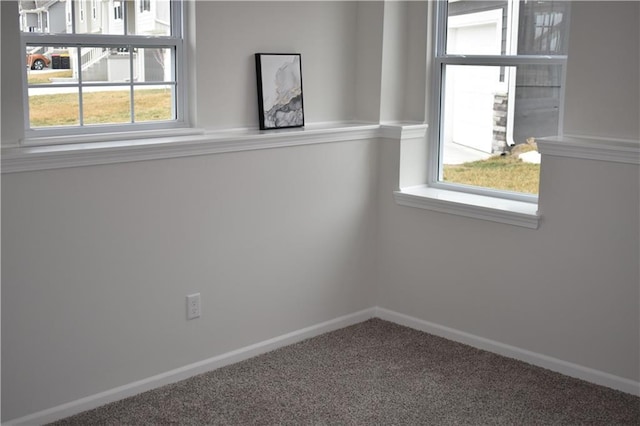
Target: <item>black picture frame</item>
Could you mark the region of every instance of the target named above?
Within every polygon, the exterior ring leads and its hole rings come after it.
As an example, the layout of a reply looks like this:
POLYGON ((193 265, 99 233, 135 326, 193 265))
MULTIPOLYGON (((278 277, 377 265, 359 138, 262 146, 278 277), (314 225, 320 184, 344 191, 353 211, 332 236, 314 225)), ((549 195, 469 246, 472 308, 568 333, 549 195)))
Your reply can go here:
POLYGON ((304 110, 302 80, 301 53, 255 53, 260 131, 261 130, 304 127, 304 110))

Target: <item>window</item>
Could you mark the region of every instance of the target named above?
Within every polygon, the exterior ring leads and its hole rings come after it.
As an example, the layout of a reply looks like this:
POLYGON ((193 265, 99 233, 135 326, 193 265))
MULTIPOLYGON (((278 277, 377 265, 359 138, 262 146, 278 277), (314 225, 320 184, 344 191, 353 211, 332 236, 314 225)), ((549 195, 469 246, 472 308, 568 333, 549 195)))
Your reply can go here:
POLYGON ((150 11, 151 9, 151 1, 149 0, 140 0, 140 12, 150 11))
POLYGON ((122 5, 120 1, 114 1, 114 20, 122 20, 123 18, 122 5))
POLYGON ((536 151, 535 138, 557 135, 562 123, 563 86, 566 63, 569 1, 450 1, 437 2, 433 92, 436 96, 432 129, 433 133, 430 161, 430 186, 524 201, 536 201, 539 177, 539 156, 536 151))
POLYGON ((181 68, 183 55, 181 19, 181 2, 157 0, 165 11, 168 19, 161 21, 157 19, 140 19, 133 0, 113 1, 113 15, 109 14, 107 19, 81 21, 82 1, 49 2, 52 31, 36 36, 24 31, 20 35, 26 57, 25 80, 25 138, 94 133, 117 132, 185 127, 184 108, 185 103, 181 68), (58 7, 63 13, 52 13, 58 7), (60 21, 53 22, 54 17, 61 17, 60 21))

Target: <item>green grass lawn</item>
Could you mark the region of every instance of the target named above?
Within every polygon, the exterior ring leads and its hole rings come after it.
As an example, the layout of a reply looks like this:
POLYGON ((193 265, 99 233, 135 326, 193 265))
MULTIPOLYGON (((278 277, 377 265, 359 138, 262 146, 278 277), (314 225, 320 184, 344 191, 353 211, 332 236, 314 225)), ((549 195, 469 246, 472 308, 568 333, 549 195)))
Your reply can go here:
POLYGON ((64 70, 60 71, 43 73, 28 71, 28 84, 47 84, 51 83, 51 78, 72 78, 72 70, 64 70))
POLYGON ((504 156, 496 156, 488 159, 456 165, 444 165, 444 181, 454 183, 485 187, 496 189, 534 194, 538 194, 539 186, 539 177, 540 165, 523 162, 515 156, 508 155, 504 156))
MULTIPOLYGON (((30 119, 32 127, 47 127, 54 126, 75 125, 79 123, 79 108, 78 95, 73 93, 66 93, 62 94, 42 95, 29 96, 30 119)), ((103 91, 83 94, 83 111, 85 124, 127 123, 131 121, 130 112, 130 91, 103 91)), ((136 90, 134 94, 135 110, 135 122, 168 120, 172 120, 171 91, 167 89, 146 89, 144 90, 136 90)))

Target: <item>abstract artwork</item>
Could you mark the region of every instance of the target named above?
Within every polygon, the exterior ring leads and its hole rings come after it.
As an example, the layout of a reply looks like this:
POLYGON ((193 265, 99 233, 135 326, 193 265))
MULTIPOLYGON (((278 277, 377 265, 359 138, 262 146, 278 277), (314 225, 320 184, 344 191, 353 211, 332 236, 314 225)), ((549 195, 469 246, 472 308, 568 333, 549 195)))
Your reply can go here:
POLYGON ((255 53, 256 65, 260 130, 299 127, 304 126, 304 119, 302 85, 301 60, 301 54, 285 54, 255 53))

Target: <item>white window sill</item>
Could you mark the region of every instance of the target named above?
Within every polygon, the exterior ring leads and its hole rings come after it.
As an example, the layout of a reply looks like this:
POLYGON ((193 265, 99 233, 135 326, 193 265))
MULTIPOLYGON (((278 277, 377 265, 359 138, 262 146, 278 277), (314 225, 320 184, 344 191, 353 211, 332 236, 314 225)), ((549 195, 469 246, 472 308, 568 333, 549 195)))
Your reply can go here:
POLYGON ((425 185, 405 188, 394 192, 395 202, 400 205, 419 208, 478 219, 508 224, 533 229, 538 229, 540 217, 537 204, 527 202, 503 199, 492 197, 430 187, 425 185))
POLYGON ((541 138, 537 140, 538 150, 543 156, 553 156, 584 159, 640 165, 640 141, 628 139, 617 139, 577 135, 565 135, 560 136, 541 138))
MULTIPOLYGON (((9 173, 62 168, 171 158, 303 145, 375 138, 381 136, 381 126, 376 123, 318 123, 307 125, 303 128, 262 131, 255 129, 237 129, 208 132, 198 131, 194 134, 182 135, 171 134, 163 137, 153 137, 50 145, 44 146, 26 146, 2 148, 2 173, 9 173)), ((421 125, 423 134, 427 125, 421 125)))
POLYGON ((53 136, 35 136, 22 139, 17 147, 51 146, 56 145, 87 144, 89 143, 104 142, 133 141, 145 139, 188 136, 204 134, 204 130, 199 128, 179 127, 150 130, 141 130, 117 132, 93 133, 53 136))

